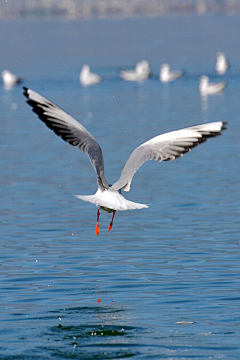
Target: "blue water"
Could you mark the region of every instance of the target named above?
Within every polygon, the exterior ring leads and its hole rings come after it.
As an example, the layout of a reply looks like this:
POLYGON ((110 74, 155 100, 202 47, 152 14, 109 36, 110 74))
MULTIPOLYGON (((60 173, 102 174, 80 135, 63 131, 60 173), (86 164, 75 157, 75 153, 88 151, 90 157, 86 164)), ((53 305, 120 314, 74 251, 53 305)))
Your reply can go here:
POLYGON ((24 85, 34 89, 58 104, 81 122, 98 140, 103 150, 107 180, 110 184, 117 180, 124 164, 133 149, 150 138, 164 132, 210 121, 228 121, 228 129, 219 137, 210 140, 176 161, 162 163, 148 162, 135 174, 130 193, 126 193, 127 199, 152 205, 148 209, 116 213, 112 231, 107 231, 112 215, 101 213, 99 238, 95 234, 97 210, 93 205, 78 201, 72 194, 93 194, 96 190, 96 176, 86 155, 62 141, 41 123, 26 103, 20 86, 8 91, 0 88, 1 239, 0 244, 1 308, 0 359, 125 359, 236 359, 240 357, 240 220, 239 172, 240 96, 240 16, 221 16, 195 17, 176 18, 63 22, 0 23, 1 69, 8 68, 24 77, 24 85), (223 94, 201 99, 198 90, 199 76, 205 73, 213 80, 219 79, 214 70, 215 53, 224 50, 233 65, 223 78, 229 83, 223 94), (118 68, 134 66, 135 61, 148 59, 155 77, 142 84, 125 83, 118 76, 118 68), (186 76, 177 82, 163 85, 156 79, 161 62, 169 62, 174 69, 182 68, 187 71, 186 76), (78 76, 82 63, 89 63, 93 70, 104 76, 104 81, 97 86, 85 89, 80 86, 78 76), (176 322, 190 322, 181 325, 176 322))

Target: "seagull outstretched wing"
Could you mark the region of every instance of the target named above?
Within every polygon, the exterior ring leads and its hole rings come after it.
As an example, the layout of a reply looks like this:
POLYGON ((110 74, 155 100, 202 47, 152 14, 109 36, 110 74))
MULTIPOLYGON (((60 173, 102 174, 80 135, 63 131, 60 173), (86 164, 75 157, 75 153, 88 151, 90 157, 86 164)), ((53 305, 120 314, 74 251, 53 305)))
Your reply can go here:
POLYGON ((102 191, 109 188, 109 186, 104 175, 104 165, 102 152, 101 148, 93 136, 77 121, 62 109, 44 97, 32 90, 24 87, 24 94, 28 99, 27 103, 32 107, 32 109, 45 124, 53 131, 64 140, 70 144, 77 147, 88 155, 95 171, 96 171, 98 184, 102 191))
POLYGON ((135 173, 147 160, 154 160, 159 162, 173 160, 179 157, 183 156, 183 154, 190 151, 194 147, 205 141, 210 137, 213 137, 221 134, 221 130, 225 129, 226 122, 214 122, 186 128, 180 130, 167 133, 157 136, 144 143, 135 149, 130 156, 123 169, 119 180, 111 186, 116 190, 122 189, 125 191, 129 191, 132 180, 135 173))

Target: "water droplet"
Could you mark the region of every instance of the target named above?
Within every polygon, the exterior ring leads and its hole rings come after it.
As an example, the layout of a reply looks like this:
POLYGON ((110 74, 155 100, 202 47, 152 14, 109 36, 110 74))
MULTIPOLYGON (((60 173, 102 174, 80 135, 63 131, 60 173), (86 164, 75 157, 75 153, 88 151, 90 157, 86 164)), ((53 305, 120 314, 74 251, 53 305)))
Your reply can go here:
POLYGON ((61 322, 62 319, 60 315, 59 317, 59 323, 58 327, 61 328, 62 327, 61 322))
POLYGON ((76 347, 77 343, 76 342, 76 338, 77 337, 73 336, 73 347, 76 347))

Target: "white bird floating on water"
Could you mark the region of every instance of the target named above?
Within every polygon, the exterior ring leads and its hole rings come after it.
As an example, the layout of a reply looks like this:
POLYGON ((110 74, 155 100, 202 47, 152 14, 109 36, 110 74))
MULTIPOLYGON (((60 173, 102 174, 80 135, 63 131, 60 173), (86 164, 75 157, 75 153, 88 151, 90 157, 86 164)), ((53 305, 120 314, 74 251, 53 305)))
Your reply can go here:
POLYGON ((22 82, 21 78, 16 75, 12 73, 8 70, 4 70, 3 72, 2 70, 1 76, 4 86, 7 89, 9 89, 22 82))
POLYGON ((216 70, 219 75, 221 75, 225 74, 228 69, 230 65, 226 58, 226 57, 224 53, 221 52, 217 54, 216 59, 216 70))
POLYGON ((79 78, 80 81, 83 86, 88 86, 97 84, 101 82, 102 82, 103 78, 100 76, 94 73, 91 73, 89 65, 83 65, 82 69, 80 73, 79 78))
POLYGON ((95 204, 98 208, 97 217, 96 234, 99 235, 99 220, 100 210, 110 213, 113 213, 111 222, 108 230, 111 230, 114 216, 117 210, 121 211, 137 209, 148 208, 148 205, 132 202, 124 198, 121 194, 121 190, 129 191, 132 180, 135 173, 140 167, 144 163, 148 160, 154 160, 158 162, 172 160, 182 156, 192 148, 205 141, 209 138, 221 134, 221 130, 225 129, 225 123, 219 121, 191 127, 159 135, 142 144, 133 151, 123 169, 120 178, 113 185, 109 185, 104 174, 104 165, 102 152, 100 146, 92 135, 77 121, 67 113, 49 100, 34 91, 24 87, 24 95, 28 98, 27 103, 31 106, 33 110, 46 125, 65 141, 85 152, 89 157, 97 176, 98 190, 94 195, 76 195, 77 198, 95 204))
POLYGON ((216 94, 222 92, 227 84, 227 83, 223 81, 215 83, 210 83, 208 77, 204 75, 203 77, 202 75, 200 79, 199 90, 201 94, 201 95, 205 95, 216 94))
POLYGON ((160 70, 160 72, 159 77, 162 82, 166 82, 173 81, 180 78, 184 75, 185 72, 181 70, 175 71, 170 71, 170 66, 167 64, 162 64, 160 70))
POLYGON ((120 77, 126 81, 143 81, 150 77, 151 73, 150 71, 149 64, 147 61, 143 60, 143 61, 137 63, 135 67, 135 70, 121 70, 120 73, 120 77))

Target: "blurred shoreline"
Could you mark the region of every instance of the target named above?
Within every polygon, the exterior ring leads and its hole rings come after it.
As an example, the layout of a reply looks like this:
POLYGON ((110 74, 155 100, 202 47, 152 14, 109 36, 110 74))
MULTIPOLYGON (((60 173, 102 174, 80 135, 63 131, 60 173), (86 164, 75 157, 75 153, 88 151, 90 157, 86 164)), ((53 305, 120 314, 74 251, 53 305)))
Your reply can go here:
POLYGON ((240 0, 150 0, 41 0, 37 1, 25 0, 17 1, 19 0, 6 0, 0 3, 0 20, 14 20, 53 19, 68 20, 86 18, 121 18, 144 17, 178 16, 185 15, 197 14, 201 15, 206 14, 218 14, 223 13, 232 15, 240 12, 240 0))

